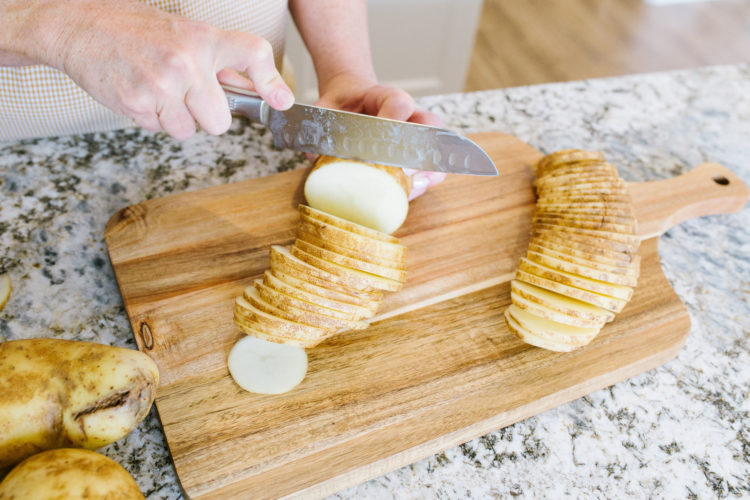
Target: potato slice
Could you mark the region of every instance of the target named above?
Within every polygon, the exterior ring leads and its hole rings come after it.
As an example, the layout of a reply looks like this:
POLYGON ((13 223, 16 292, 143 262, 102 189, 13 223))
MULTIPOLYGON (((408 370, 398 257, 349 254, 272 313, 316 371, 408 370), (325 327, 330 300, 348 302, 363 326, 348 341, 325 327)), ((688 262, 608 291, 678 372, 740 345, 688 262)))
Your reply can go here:
POLYGON ((274 276, 272 272, 267 271, 264 273, 263 284, 277 291, 298 299, 312 303, 330 309, 353 314, 358 318, 368 318, 373 316, 377 307, 377 303, 374 303, 367 307, 365 307, 351 303, 333 299, 326 297, 320 291, 321 295, 315 294, 288 284, 274 276))
POLYGON ((614 247, 610 244, 603 244, 599 238, 590 238, 586 236, 571 234, 566 234, 553 231, 541 231, 533 233, 531 241, 547 242, 573 249, 588 255, 595 255, 622 263, 626 265, 633 260, 635 253, 630 246, 625 246, 625 252, 619 248, 624 244, 615 242, 618 245, 614 247))
POLYGON ((511 294, 516 296, 538 304, 565 316, 583 319, 602 324, 613 320, 615 316, 613 312, 594 305, 551 291, 547 290, 531 284, 516 280, 511 280, 511 294))
POLYGON ((527 259, 535 263, 552 269, 603 282, 632 287, 636 285, 638 276, 618 273, 613 273, 588 265, 583 265, 556 258, 546 253, 539 253, 529 250, 527 253, 527 259))
POLYGON ((293 255, 309 264, 346 279, 356 281, 362 289, 393 291, 397 291, 401 289, 403 285, 401 282, 361 271, 322 259, 301 250, 300 248, 292 246, 289 250, 293 255))
POLYGON ((612 167, 603 167, 598 169, 580 169, 577 171, 561 172, 560 175, 552 176, 546 176, 535 180, 534 183, 538 190, 556 186, 563 186, 583 182, 591 182, 595 180, 608 181, 617 177, 616 173, 612 167))
POLYGON ((632 261, 632 255, 636 254, 638 246, 609 238, 575 232, 576 231, 563 231, 562 228, 558 230, 556 226, 551 226, 541 227, 544 225, 538 224, 533 226, 532 235, 547 238, 553 238, 564 241, 566 245, 576 248, 580 246, 589 251, 593 251, 597 250, 606 255, 615 255, 618 253, 622 253, 628 256, 627 259, 632 261))
POLYGON ((297 239, 313 245, 320 248, 351 258, 363 261, 376 263, 383 266, 399 270, 405 270, 405 258, 394 260, 388 259, 377 253, 364 253, 341 246, 327 240, 318 237, 310 232, 303 230, 297 230, 297 239))
POLYGON ((369 273, 401 282, 406 281, 406 271, 382 266, 372 262, 359 260, 349 257, 321 248, 302 240, 298 239, 294 242, 294 246, 305 252, 321 259, 354 269, 369 273))
MULTIPOLYGON (((599 332, 599 328, 583 328, 567 325, 533 315, 511 304, 506 312, 506 320, 510 319, 509 326, 513 325, 511 330, 525 342, 529 339, 544 342, 545 345, 538 346, 555 351, 566 352, 584 346, 593 340, 599 332)), ((531 341, 527 343, 537 345, 531 341)))
POLYGON ((606 309, 613 312, 618 313, 627 305, 627 301, 613 297, 582 289, 539 276, 525 272, 521 269, 517 269, 515 279, 542 288, 606 309))
POLYGON ((536 223, 534 227, 542 231, 547 230, 559 231, 566 233, 582 235, 616 242, 620 242, 635 249, 640 246, 641 238, 635 234, 593 229, 582 228, 557 224, 536 223))
POLYGON ((578 213, 572 212, 537 209, 534 215, 536 218, 537 216, 560 221, 584 221, 596 223, 610 223, 622 225, 629 227, 631 232, 635 232, 637 224, 635 217, 627 215, 603 215, 595 213, 578 213))
POLYGON ((332 214, 306 205, 301 204, 297 206, 301 217, 310 218, 314 219, 324 224, 331 225, 350 232, 378 240, 396 244, 400 244, 400 240, 396 237, 382 231, 373 229, 369 227, 332 214))
POLYGON ((565 183, 570 182, 570 178, 577 176, 590 176, 594 175, 605 176, 618 176, 617 171, 613 164, 600 161, 587 161, 562 165, 550 171, 541 177, 537 177, 536 181, 552 181, 565 178, 565 183))
POLYGON ((0 275, 0 310, 2 310, 6 304, 9 299, 11 293, 12 287, 10 278, 9 274, 5 273, 0 275))
POLYGON ((542 177, 547 173, 554 170, 556 167, 567 164, 593 160, 602 162, 606 161, 603 153, 596 151, 588 151, 576 149, 568 149, 559 151, 546 155, 542 158, 534 165, 537 177, 542 177))
POLYGON ((604 193, 600 194, 593 193, 589 194, 583 193, 551 193, 541 192, 536 203, 543 204, 553 204, 588 203, 593 203, 622 204, 628 205, 632 202, 628 194, 608 194, 604 193))
POLYGON ((594 320, 568 315, 529 300, 511 291, 511 296, 512 304, 521 309, 541 318, 543 318, 567 325, 583 328, 593 328, 598 329, 602 327, 605 322, 601 320, 594 320))
POLYGON ((298 270, 308 277, 307 281, 314 279, 326 281, 347 289, 357 290, 361 292, 375 292, 380 293, 382 289, 375 288, 372 284, 370 280, 363 279, 359 276, 351 276, 345 273, 336 274, 320 268, 301 259, 292 254, 290 248, 278 245, 273 245, 270 250, 271 269, 280 269, 287 274, 291 274, 292 269, 298 270))
POLYGON ((623 234, 634 234, 633 227, 629 225, 598 221, 565 219, 558 219, 541 215, 535 215, 532 219, 532 224, 543 224, 547 226, 555 226, 557 225, 572 228, 576 228, 611 232, 623 234))
POLYGON ((254 288, 260 296, 265 302, 281 309, 286 309, 289 307, 301 310, 313 312, 334 318, 352 321, 357 321, 363 317, 356 314, 325 308, 317 304, 296 298, 278 291, 265 285, 261 282, 254 282, 254 288), (287 306, 281 306, 285 303, 287 306))
POLYGON ((267 313, 257 308, 245 300, 243 296, 236 297, 234 311, 235 315, 244 319, 250 324, 258 324, 258 329, 279 337, 285 337, 314 340, 325 338, 330 333, 330 329, 316 327, 291 320, 287 320, 267 313))
POLYGON ((295 307, 289 304, 289 301, 281 301, 274 303, 265 300, 259 293, 259 288, 267 288, 260 280, 256 280, 253 286, 247 287, 243 293, 243 297, 248 303, 265 312, 281 318, 316 327, 329 329, 334 331, 343 330, 354 330, 367 328, 368 324, 361 321, 341 319, 326 315, 324 313, 325 308, 320 307, 315 311, 308 310, 295 307))
POLYGON ((320 239, 331 242, 336 245, 344 247, 364 254, 376 256, 385 260, 390 260, 397 261, 404 260, 406 255, 406 247, 398 243, 388 242, 372 238, 330 225, 309 217, 302 215, 301 222, 298 227, 298 233, 305 232, 310 234, 320 239))
POLYGON ((320 156, 305 182, 304 190, 305 198, 310 206, 319 210, 385 233, 392 233, 402 225, 407 215, 409 206, 408 196, 411 190, 411 179, 399 168, 325 156, 320 156))
POLYGON ((271 331, 266 331, 254 322, 235 312, 233 316, 233 320, 235 325, 239 330, 248 335, 254 337, 270 342, 305 348, 314 347, 326 338, 310 339, 300 338, 292 336, 286 336, 275 334, 271 331))
POLYGON ((231 350, 227 362, 230 375, 240 387, 250 392, 264 394, 281 394, 289 391, 301 383, 307 373, 308 359, 306 351, 298 346, 286 345, 266 341, 254 336, 247 336, 238 341, 231 350))
POLYGON ((570 286, 612 297, 622 300, 627 301, 632 297, 633 291, 631 287, 584 277, 579 275, 551 268, 537 263, 522 257, 519 267, 522 271, 570 286))
POLYGON ((596 268, 611 273, 637 277, 639 273, 639 267, 640 257, 636 255, 631 262, 615 261, 604 258, 598 259, 599 255, 587 254, 574 250, 558 246, 556 251, 551 244, 535 240, 531 240, 528 246, 528 251, 548 255, 552 257, 572 263, 596 268))
POLYGON ((25 460, 11 471, 0 484, 0 499, 9 500, 13 499, 44 500, 62 499, 117 500, 143 500, 144 498, 132 476, 120 465, 112 459, 93 451, 79 449, 63 448, 38 453, 25 460))
MULTIPOLYGON (((330 283, 317 280, 307 277, 299 277, 282 272, 278 268, 269 270, 272 275, 288 285, 313 294, 326 298, 350 304, 361 307, 369 311, 375 311, 382 300, 382 295, 361 295, 350 292, 342 292, 330 283)), ((339 312, 339 314, 348 314, 350 313, 339 312)))

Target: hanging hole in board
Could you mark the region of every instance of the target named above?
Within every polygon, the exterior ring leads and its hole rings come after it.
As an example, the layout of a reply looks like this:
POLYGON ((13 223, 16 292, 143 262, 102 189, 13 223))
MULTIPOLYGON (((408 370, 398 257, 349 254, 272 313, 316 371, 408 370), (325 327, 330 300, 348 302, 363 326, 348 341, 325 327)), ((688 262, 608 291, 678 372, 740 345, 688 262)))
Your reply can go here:
POLYGON ((711 178, 715 183, 724 186, 729 185, 730 183, 729 179, 723 176, 715 176, 711 178))

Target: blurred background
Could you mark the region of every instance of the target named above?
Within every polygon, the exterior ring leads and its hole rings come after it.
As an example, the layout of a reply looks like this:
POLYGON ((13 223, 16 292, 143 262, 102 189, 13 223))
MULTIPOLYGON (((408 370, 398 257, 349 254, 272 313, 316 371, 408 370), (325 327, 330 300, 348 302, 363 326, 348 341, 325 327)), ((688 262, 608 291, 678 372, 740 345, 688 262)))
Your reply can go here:
MULTIPOLYGON (((381 82, 398 86, 417 96, 490 89, 645 72, 692 68, 700 66, 750 61, 750 0, 384 0, 368 0, 369 23, 374 63, 381 82)), ((313 103, 317 96, 317 84, 311 62, 296 31, 290 21, 286 52, 294 71, 298 100, 313 103)))

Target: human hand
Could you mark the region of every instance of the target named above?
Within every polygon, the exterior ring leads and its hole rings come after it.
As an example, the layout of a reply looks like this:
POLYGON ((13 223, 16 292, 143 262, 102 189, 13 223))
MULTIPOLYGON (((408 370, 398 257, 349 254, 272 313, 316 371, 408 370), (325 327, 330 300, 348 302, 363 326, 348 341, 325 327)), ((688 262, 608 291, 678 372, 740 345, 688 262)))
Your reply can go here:
MULTIPOLYGON (((366 114, 379 117, 441 127, 443 123, 438 116, 428 111, 417 109, 413 98, 403 90, 388 86, 378 85, 368 80, 349 75, 340 75, 330 81, 326 84, 316 105, 336 109, 366 114)), ((430 187, 442 182, 447 174, 437 172, 423 171, 405 168, 403 172, 412 177, 412 188, 409 198, 411 200, 423 194, 430 187)))
MULTIPOLYGON (((36 40, 9 52, 61 69, 99 102, 116 112, 127 115, 143 128, 152 131, 163 131, 180 140, 193 136, 197 124, 209 134, 221 134, 230 127, 231 116, 221 83, 256 91, 273 108, 286 109, 294 103, 294 97, 275 67, 272 48, 266 40, 246 33, 223 31, 204 23, 194 21, 150 7, 139 1, 125 0, 106 2, 78 0, 66 2, 32 2, 18 2, 16 24, 21 30, 30 26, 42 27, 36 40), (241 76, 239 72, 245 72, 250 79, 241 76), (28 17, 22 23, 24 11, 28 17)), ((18 39, 27 40, 28 31, 18 39)))

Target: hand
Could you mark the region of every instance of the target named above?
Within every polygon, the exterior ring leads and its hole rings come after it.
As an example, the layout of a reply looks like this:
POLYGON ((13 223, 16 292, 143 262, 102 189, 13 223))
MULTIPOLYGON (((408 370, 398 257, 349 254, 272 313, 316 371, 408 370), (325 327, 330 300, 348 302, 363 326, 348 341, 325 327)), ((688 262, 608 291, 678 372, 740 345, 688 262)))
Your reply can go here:
POLYGON ((18 2, 16 18, 15 26, 28 29, 30 19, 43 29, 35 31, 41 34, 35 42, 9 51, 61 69, 98 101, 114 111, 131 117, 137 124, 150 131, 165 131, 177 139, 185 139, 193 135, 197 124, 209 134, 221 134, 230 127, 231 117, 220 82, 256 91, 274 108, 285 109, 293 105, 294 97, 275 67, 271 46, 265 39, 245 33, 222 31, 207 24, 194 21, 150 7, 138 1, 126 0, 105 2, 78 0, 67 2, 32 2, 18 2), (24 4, 34 4, 35 8, 27 8, 24 4), (244 71, 250 79, 239 75, 244 71))
MULTIPOLYGON (((349 75, 340 75, 329 81, 321 92, 321 97, 315 105, 336 109, 360 113, 386 118, 434 126, 443 126, 442 122, 438 116, 428 111, 417 109, 413 98, 403 90, 392 87, 380 85, 368 80, 349 75)), ((422 171, 406 168, 402 170, 412 178, 412 188, 409 199, 413 199, 423 194, 428 188, 441 182, 445 179, 446 174, 437 172, 422 171)))

